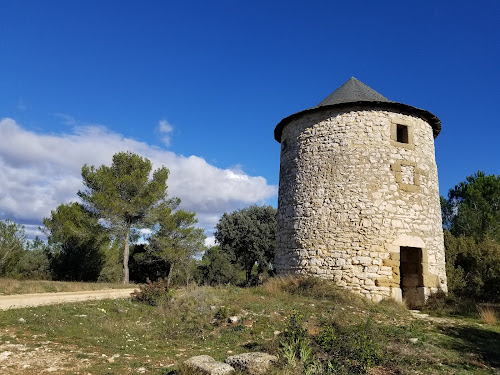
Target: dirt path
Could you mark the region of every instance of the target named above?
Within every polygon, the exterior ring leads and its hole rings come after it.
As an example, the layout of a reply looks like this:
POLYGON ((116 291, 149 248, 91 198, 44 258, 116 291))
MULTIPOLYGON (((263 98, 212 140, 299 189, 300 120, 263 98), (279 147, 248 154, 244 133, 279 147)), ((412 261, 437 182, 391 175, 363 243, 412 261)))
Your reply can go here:
POLYGON ((108 289, 104 290, 90 291, 68 292, 47 293, 27 294, 0 296, 0 310, 4 310, 45 305, 93 300, 128 298, 135 289, 108 289))

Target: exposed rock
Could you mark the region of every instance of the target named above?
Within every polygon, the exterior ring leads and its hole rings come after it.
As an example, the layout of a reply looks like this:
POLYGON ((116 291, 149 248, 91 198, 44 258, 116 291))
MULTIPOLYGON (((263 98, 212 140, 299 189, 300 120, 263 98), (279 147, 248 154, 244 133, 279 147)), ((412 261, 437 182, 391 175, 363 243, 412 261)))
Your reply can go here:
POLYGON ((183 365, 194 371, 198 374, 215 375, 221 375, 230 374, 234 372, 234 368, 230 364, 215 361, 213 358, 207 355, 201 355, 199 356, 192 357, 185 361, 183 365))
POLYGON ((251 375, 259 375, 266 374, 270 366, 278 360, 276 356, 265 353, 259 352, 253 352, 249 353, 244 353, 228 357, 225 362, 233 367, 245 372, 251 375))
POLYGON ((228 322, 234 324, 238 322, 239 321, 239 317, 237 316, 232 316, 228 318, 228 322))

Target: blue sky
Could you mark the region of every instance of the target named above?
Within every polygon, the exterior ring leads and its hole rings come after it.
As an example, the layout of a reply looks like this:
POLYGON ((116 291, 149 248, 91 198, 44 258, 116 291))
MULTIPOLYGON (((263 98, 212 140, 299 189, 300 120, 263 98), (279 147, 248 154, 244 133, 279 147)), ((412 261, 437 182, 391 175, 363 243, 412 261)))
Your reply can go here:
POLYGON ((255 203, 276 205, 279 165, 279 144, 272 138, 275 125, 284 117, 317 104, 353 75, 391 100, 426 109, 441 118, 443 130, 435 142, 441 194, 479 169, 489 174, 500 174, 500 126, 497 112, 500 105, 500 3, 496 1, 391 1, 315 2, 290 1, 0 1, 0 219, 9 218, 26 224, 29 233, 34 233, 42 218, 58 205, 75 199, 80 182, 79 173, 82 164, 110 164, 112 153, 128 148, 170 168, 169 192, 182 198, 184 207, 199 213, 200 223, 209 233, 220 214, 255 203))

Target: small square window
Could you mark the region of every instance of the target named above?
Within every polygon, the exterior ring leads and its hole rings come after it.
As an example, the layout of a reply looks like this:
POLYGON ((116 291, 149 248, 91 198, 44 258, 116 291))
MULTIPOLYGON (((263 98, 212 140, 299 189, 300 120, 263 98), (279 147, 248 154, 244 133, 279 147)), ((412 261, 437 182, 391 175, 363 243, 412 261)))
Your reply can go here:
POLYGON ((397 124, 396 135, 396 141, 401 143, 405 143, 407 144, 409 143, 408 130, 408 126, 399 124, 397 124))

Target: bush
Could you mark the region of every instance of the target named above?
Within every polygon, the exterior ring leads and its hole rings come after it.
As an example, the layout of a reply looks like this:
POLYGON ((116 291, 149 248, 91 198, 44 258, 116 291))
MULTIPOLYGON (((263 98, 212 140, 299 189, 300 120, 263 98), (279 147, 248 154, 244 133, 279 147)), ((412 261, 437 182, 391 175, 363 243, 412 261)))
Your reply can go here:
POLYGON ((202 262, 197 269, 197 277, 199 283, 213 286, 218 285, 236 284, 238 281, 238 269, 237 265, 233 264, 229 258, 228 254, 220 250, 219 246, 215 246, 208 249, 203 256, 202 262))
POLYGON ((169 289, 165 280, 164 279, 160 279, 154 282, 152 282, 148 279, 146 284, 139 286, 139 290, 135 290, 131 295, 134 300, 141 302, 146 303, 152 306, 157 306, 164 305, 172 300, 173 296, 173 290, 169 289))
POLYGON ((382 358, 377 344, 372 336, 370 328, 368 324, 343 327, 336 324, 329 325, 323 329, 317 338, 317 342, 323 350, 331 356, 331 360, 328 366, 337 373, 356 374, 363 374, 367 373, 368 369, 378 364, 382 358))
POLYGON ((49 265, 49 261, 46 253, 38 248, 34 250, 26 250, 24 251, 15 268, 15 271, 18 277, 22 279, 45 280, 49 280, 51 277, 49 265))
POLYGON ((300 314, 294 309, 292 313, 287 321, 286 327, 282 335, 282 342, 291 343, 297 342, 303 340, 307 338, 307 330, 302 327, 304 319, 304 316, 300 314))
POLYGON ((475 300, 493 302, 500 301, 500 290, 498 286, 500 283, 500 244, 489 238, 479 241, 471 237, 460 236, 455 238, 449 231, 445 231, 444 235, 446 255, 446 271, 448 278, 448 285, 450 292, 459 297, 463 297, 475 300))

